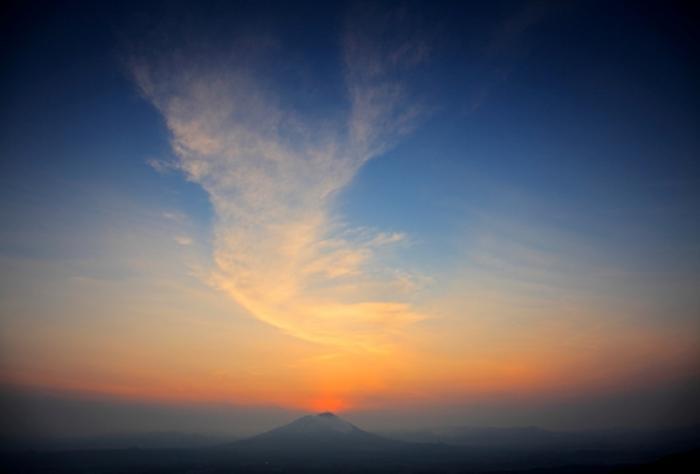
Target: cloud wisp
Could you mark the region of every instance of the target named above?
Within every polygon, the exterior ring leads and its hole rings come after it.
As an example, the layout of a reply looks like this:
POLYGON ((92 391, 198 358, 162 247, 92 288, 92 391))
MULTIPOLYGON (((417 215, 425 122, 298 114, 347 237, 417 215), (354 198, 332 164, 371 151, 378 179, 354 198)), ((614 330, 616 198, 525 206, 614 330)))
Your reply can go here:
POLYGON ((380 284, 378 274, 389 274, 377 256, 383 249, 404 239, 404 235, 350 228, 330 212, 335 195, 348 185, 365 162, 389 150, 402 136, 410 132, 422 116, 421 108, 411 99, 401 77, 425 60, 426 48, 417 41, 374 41, 373 31, 348 29, 343 39, 342 61, 345 102, 322 122, 284 103, 285 99, 261 69, 270 43, 261 39, 239 40, 227 54, 200 55, 177 52, 133 58, 131 66, 132 75, 143 95, 160 111, 170 132, 178 168, 208 193, 215 215, 213 268, 207 279, 225 291, 254 316, 304 340, 379 351, 397 330, 423 317, 391 289, 391 282, 380 284))

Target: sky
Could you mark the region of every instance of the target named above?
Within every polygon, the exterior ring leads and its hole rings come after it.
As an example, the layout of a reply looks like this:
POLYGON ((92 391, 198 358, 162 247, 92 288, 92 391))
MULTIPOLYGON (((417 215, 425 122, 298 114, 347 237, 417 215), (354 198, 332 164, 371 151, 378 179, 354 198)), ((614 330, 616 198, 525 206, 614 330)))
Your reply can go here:
POLYGON ((683 425, 700 422, 694 400, 700 392, 700 165, 697 12, 682 4, 622 2, 367 2, 161 2, 107 4, 90 2, 17 2, 4 15, 0 147, 0 397, 17 433, 70 435, 162 429, 251 433, 308 412, 334 411, 376 429, 445 425, 539 426, 564 429, 683 425))

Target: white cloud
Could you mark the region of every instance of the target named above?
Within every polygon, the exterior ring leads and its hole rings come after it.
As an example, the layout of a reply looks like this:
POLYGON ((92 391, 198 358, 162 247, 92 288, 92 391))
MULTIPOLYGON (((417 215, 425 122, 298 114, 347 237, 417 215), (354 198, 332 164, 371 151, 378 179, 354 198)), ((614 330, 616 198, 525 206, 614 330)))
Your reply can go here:
MULTIPOLYGON (((281 101, 255 69, 255 42, 245 41, 245 60, 237 61, 237 54, 205 62, 181 52, 168 57, 134 59, 132 67, 134 77, 144 96, 160 110, 172 135, 172 146, 180 162, 176 166, 208 192, 216 216, 214 257, 215 265, 209 281, 226 291, 256 317, 306 340, 375 349, 382 346, 388 334, 421 316, 406 303, 390 298, 368 297, 366 288, 378 285, 371 269, 380 265, 376 254, 379 248, 405 239, 401 233, 378 233, 349 229, 329 212, 335 194, 346 186, 366 161, 386 151, 414 127, 422 111, 408 100, 405 86, 395 75, 417 65, 426 53, 419 43, 403 42, 375 44, 369 35, 350 31, 345 38, 344 64, 350 107, 343 119, 320 124, 280 105, 281 101)), ((393 283, 386 282, 387 294, 393 283)))
POLYGON ((164 211, 161 215, 165 220, 171 221, 175 223, 180 224, 184 223, 187 219, 186 215, 181 212, 177 211, 164 211))
POLYGON ((174 239, 179 245, 186 246, 190 245, 194 242, 193 241, 190 237, 182 235, 175 235, 174 239))
POLYGON ((153 169, 160 174, 165 174, 174 170, 177 170, 178 166, 174 163, 169 161, 159 159, 151 158, 145 162, 153 169))

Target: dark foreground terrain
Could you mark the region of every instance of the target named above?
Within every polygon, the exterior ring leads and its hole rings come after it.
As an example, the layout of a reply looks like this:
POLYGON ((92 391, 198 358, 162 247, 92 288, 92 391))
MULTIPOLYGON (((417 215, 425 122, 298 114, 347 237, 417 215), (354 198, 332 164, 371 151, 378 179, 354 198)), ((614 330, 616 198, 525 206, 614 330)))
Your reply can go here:
POLYGON ((655 432, 554 433, 532 428, 504 430, 462 429, 440 432, 440 441, 433 441, 434 433, 406 433, 403 439, 424 438, 431 441, 411 441, 392 439, 366 432, 330 413, 304 417, 289 424, 252 438, 213 446, 170 449, 137 447, 114 449, 82 449, 40 450, 21 448, 6 449, 0 456, 0 471, 7 473, 75 473, 106 474, 129 473, 334 473, 518 473, 686 473, 700 472, 700 430, 693 428, 655 432))
POLYGON ((463 472, 478 473, 512 472, 543 473, 693 473, 700 472, 700 450, 671 454, 652 459, 623 462, 605 458, 607 453, 487 453, 453 450, 442 447, 423 448, 408 447, 391 453, 347 453, 333 452, 292 455, 265 455, 235 452, 226 453, 203 450, 153 450, 131 449, 38 453, 32 452, 5 454, 2 459, 2 473, 154 473, 324 473, 328 472, 351 473, 459 473, 463 472))

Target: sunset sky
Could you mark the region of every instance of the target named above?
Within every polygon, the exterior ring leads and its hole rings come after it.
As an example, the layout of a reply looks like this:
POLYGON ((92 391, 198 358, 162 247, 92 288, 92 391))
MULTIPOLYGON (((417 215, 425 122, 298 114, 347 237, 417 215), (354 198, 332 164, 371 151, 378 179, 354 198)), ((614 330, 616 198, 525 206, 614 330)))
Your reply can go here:
POLYGON ((245 430, 270 425, 295 413, 333 410, 384 426, 450 423, 577 427, 700 422, 691 400, 700 392, 700 115, 697 24, 683 7, 619 2, 347 3, 155 3, 106 7, 102 2, 50 2, 13 6, 3 21, 2 125, 0 137, 0 384, 36 430, 62 430, 29 419, 53 403, 77 411, 120 406, 124 416, 81 422, 81 433, 161 428, 158 415, 139 425, 139 412, 185 407, 195 414, 174 429, 204 428, 190 420, 222 410, 245 430))

